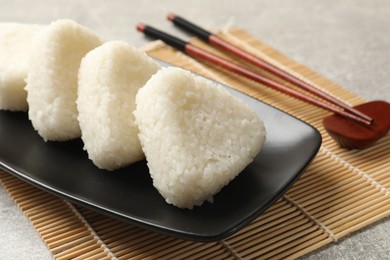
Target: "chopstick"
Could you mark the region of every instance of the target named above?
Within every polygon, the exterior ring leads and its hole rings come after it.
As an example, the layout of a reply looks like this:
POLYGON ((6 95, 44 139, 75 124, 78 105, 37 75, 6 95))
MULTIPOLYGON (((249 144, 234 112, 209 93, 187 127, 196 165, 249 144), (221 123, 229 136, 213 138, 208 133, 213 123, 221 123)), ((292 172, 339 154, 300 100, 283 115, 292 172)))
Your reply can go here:
POLYGON ((167 44, 195 58, 199 58, 210 62, 228 70, 253 80, 257 82, 281 92, 317 106, 349 119, 359 122, 366 125, 370 125, 371 121, 365 119, 345 111, 339 109, 326 103, 320 101, 312 97, 285 86, 278 82, 272 80, 256 73, 240 65, 233 63, 215 55, 192 44, 147 25, 140 23, 137 26, 137 30, 144 33, 146 35, 163 41, 167 44))
POLYGON ((192 33, 203 40, 212 45, 220 48, 249 62, 256 66, 269 72, 274 75, 279 77, 317 96, 342 108, 347 111, 360 117, 371 123, 373 119, 361 112, 353 108, 344 102, 313 86, 304 81, 297 78, 292 75, 261 59, 237 47, 222 39, 216 35, 209 32, 189 21, 170 12, 166 18, 174 23, 173 24, 186 31, 192 33))

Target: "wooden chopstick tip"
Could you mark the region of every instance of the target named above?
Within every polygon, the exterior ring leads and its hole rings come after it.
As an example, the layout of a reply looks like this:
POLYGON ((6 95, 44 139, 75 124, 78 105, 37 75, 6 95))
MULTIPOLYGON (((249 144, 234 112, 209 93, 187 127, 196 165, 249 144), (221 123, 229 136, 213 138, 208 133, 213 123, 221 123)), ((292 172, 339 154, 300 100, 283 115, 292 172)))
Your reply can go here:
POLYGON ((145 28, 145 25, 142 23, 138 23, 136 27, 136 29, 140 32, 144 32, 145 28))
POLYGON ((173 21, 175 19, 176 15, 173 13, 168 13, 167 18, 168 20, 173 21))

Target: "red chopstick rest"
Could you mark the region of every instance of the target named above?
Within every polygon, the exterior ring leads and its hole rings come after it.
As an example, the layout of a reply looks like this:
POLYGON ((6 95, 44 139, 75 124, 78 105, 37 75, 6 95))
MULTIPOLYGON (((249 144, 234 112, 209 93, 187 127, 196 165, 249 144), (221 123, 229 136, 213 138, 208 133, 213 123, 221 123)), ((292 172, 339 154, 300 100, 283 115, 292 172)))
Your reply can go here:
POLYGON ((323 119, 323 124, 327 132, 338 142, 341 147, 349 149, 363 149, 372 145, 387 134, 390 128, 390 104, 384 101, 374 101, 366 103, 353 107, 374 119, 372 125, 368 126, 360 124, 355 121, 347 119, 338 115, 332 115, 323 119))

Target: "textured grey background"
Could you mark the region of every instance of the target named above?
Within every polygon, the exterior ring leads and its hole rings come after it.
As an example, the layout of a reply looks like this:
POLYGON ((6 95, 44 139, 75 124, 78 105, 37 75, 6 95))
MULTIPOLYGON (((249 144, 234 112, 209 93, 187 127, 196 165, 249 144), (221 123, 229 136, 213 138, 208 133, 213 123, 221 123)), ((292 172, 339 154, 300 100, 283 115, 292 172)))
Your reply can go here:
MULTIPOLYGON (((321 1, 299 0, 239 0, 212 1, 202 0, 165 0, 161 1, 89 0, 36 0, 32 1, 18 0, 0 0, 0 22, 8 21, 45 24, 60 18, 70 18, 90 28, 106 40, 125 40, 138 47, 144 45, 147 41, 142 34, 136 32, 135 27, 138 22, 144 22, 180 36, 185 36, 164 19, 168 12, 174 12, 209 28, 221 27, 231 24, 244 28, 253 35, 298 61, 316 70, 325 76, 367 99, 382 99, 390 101, 390 0, 335 0, 321 1)), ((0 185, 0 259, 51 259, 50 254, 29 222, 10 199, 4 189, 0 185)), ((308 255, 304 259, 390 259, 390 219, 387 218, 332 245, 308 255)))

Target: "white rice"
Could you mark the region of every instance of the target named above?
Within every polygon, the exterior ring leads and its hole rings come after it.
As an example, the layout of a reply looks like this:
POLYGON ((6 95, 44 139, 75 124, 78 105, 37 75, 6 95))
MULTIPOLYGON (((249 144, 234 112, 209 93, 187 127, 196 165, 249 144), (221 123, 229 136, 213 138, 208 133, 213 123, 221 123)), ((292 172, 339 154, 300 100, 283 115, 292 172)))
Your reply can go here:
POLYGON ((24 88, 25 86, 25 80, 29 67, 30 55, 32 50, 31 43, 36 35, 43 27, 39 25, 12 23, 0 23, 0 110, 23 111, 27 111, 28 105, 26 100, 27 96, 27 93, 24 88))
POLYGON ((52 23, 38 34, 33 44, 34 51, 32 57, 31 65, 26 82, 27 98, 29 106, 29 117, 34 127, 46 142, 47 140, 58 141, 64 141, 76 138, 81 134, 77 117, 77 109, 76 105, 77 91, 77 76, 80 63, 82 58, 87 52, 101 44, 101 42, 95 34, 88 29, 70 20, 59 20, 52 23))
POLYGON ((254 158, 260 150, 265 140, 265 129, 262 121, 253 110, 222 87, 184 70, 177 68, 165 68, 156 73, 137 94, 135 117, 140 131, 139 136, 147 161, 154 185, 167 202, 182 208, 192 208, 196 205, 201 205, 205 200, 210 199, 241 172, 254 158))
POLYGON ((158 64, 143 53, 138 51, 125 42, 119 41, 112 41, 104 44, 88 53, 82 61, 79 73, 79 83, 77 105, 79 113, 78 118, 82 133, 82 139, 90 159, 100 168, 110 170, 120 168, 145 158, 138 139, 138 129, 134 122, 135 96, 138 91, 159 68, 158 64))

